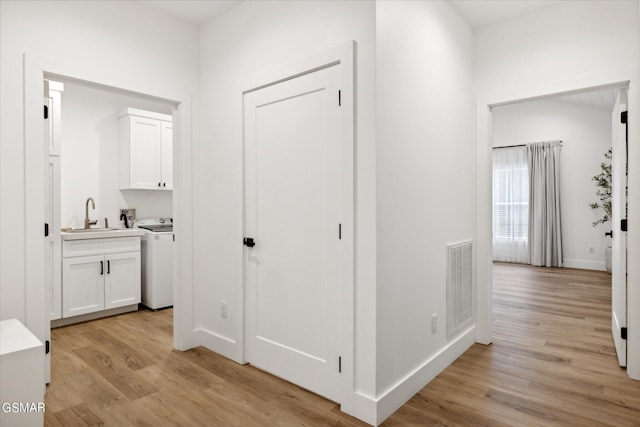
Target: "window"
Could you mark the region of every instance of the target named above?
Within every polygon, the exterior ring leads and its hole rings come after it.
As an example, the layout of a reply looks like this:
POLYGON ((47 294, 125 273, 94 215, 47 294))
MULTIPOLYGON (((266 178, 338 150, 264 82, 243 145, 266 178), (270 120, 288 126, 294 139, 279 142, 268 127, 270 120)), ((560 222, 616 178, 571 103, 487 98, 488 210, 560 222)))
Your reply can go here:
POLYGON ((529 263, 528 247, 529 217, 529 175, 527 161, 526 146, 494 149, 493 154, 493 239, 494 261, 529 263))

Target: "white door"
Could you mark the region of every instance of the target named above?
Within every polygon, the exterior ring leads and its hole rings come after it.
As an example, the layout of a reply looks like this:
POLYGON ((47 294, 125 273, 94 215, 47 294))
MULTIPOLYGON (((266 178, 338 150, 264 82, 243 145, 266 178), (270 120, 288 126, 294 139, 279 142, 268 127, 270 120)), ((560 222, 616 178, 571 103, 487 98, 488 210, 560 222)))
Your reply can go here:
POLYGON ((46 262, 45 278, 47 283, 49 315, 50 321, 62 318, 61 283, 62 278, 61 267, 61 245, 60 222, 60 157, 54 156, 49 156, 49 166, 48 181, 49 185, 47 189, 48 197, 46 223, 49 224, 49 236, 47 237, 46 262))
POLYGON ((340 286, 345 286, 340 268, 341 189, 341 161, 339 95, 340 65, 330 67, 245 94, 244 98, 245 190, 245 235, 255 241, 255 246, 245 248, 246 314, 245 358, 247 362, 273 374, 335 401, 340 401, 339 385, 340 355, 340 286))
POLYGON ((113 254, 105 256, 105 309, 110 309, 140 303, 141 299, 141 256, 139 251, 134 252, 113 254))
POLYGON ((627 138, 626 125, 621 122, 621 113, 627 111, 627 89, 620 89, 612 115, 612 222, 611 227, 613 233, 612 240, 612 332, 620 366, 626 366, 626 339, 621 338, 627 325, 627 258, 627 233, 621 229, 621 221, 627 218, 626 212, 627 196, 627 138))

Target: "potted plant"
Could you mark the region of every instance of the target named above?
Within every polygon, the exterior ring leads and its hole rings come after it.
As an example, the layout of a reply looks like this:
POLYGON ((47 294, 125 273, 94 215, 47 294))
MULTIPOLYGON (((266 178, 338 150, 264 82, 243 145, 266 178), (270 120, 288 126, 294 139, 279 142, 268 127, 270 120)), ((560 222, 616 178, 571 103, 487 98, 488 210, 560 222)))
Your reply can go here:
MULTIPOLYGON (((602 216, 591 224, 595 227, 611 220, 612 216, 612 204, 611 200, 612 192, 612 178, 611 174, 612 168, 611 163, 612 155, 612 151, 610 148, 604 155, 608 162, 602 162, 600 166, 601 169, 599 174, 592 177, 592 181, 594 181, 597 188, 596 193, 599 199, 598 201, 590 204, 591 209, 595 211, 602 210, 602 216)), ((611 272, 611 246, 607 246, 605 249, 605 267, 608 272, 611 272)), ((606 233, 607 235, 611 235, 610 233, 606 233)))

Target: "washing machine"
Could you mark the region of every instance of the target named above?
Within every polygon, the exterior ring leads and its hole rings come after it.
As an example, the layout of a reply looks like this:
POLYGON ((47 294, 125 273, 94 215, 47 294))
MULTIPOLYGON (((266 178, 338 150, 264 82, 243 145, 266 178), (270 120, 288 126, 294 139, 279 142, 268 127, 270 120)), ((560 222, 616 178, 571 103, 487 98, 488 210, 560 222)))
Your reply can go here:
POLYGON ((145 230, 145 234, 141 238, 142 289, 141 294, 142 304, 154 310, 173 306, 173 223, 172 218, 151 218, 138 220, 134 227, 145 230))

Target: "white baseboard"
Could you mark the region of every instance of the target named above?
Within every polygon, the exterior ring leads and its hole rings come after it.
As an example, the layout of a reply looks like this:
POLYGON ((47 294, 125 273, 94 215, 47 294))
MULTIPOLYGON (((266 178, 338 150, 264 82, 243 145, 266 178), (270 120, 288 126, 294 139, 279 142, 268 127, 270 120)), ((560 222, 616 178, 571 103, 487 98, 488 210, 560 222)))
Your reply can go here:
POLYGON ((606 271, 605 265, 604 261, 598 262, 585 260, 567 259, 563 259, 563 267, 567 268, 571 268, 593 270, 606 271))
POLYGON ((371 425, 378 426, 377 417, 377 407, 378 403, 375 398, 357 392, 353 392, 349 399, 341 403, 341 411, 342 411, 371 425))
POLYGON ((475 325, 474 325, 461 334, 435 355, 428 360, 421 366, 389 389, 378 398, 376 421, 373 425, 379 425, 410 399, 428 383, 465 352, 470 347, 474 344, 475 340, 475 325))
POLYGON ((201 345, 215 352, 239 363, 243 363, 244 362, 238 359, 238 353, 236 341, 202 328, 193 331, 195 340, 201 345))

